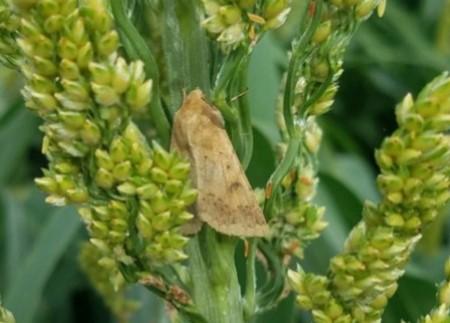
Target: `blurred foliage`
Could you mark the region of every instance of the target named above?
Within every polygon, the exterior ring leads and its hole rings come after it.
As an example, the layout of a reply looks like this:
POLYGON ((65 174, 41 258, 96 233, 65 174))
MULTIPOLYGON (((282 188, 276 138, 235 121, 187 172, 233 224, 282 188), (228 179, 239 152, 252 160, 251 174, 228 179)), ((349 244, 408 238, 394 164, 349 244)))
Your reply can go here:
MULTIPOLYGON (((394 128, 394 105, 409 91, 415 93, 441 71, 450 68, 450 0, 391 0, 384 19, 373 18, 360 29, 347 56, 340 92, 334 111, 323 120, 325 144, 321 152, 321 179, 318 203, 327 206, 326 217, 330 224, 320 240, 310 246, 305 255, 304 268, 321 273, 327 268, 329 258, 339 251, 349 230, 359 219, 362 204, 365 199, 377 200, 373 151, 394 128)), ((38 130, 39 121, 24 108, 18 92, 22 81, 11 71, 1 69, 0 76, 0 203, 0 290, 6 307, 15 313, 18 323, 45 322, 113 322, 112 318, 81 272, 77 262, 79 248, 86 237, 78 218, 71 209, 56 210, 46 205, 42 194, 34 188, 33 178, 39 175, 46 162, 40 152, 41 135, 38 130)), ((262 186, 274 168, 274 146, 278 139, 274 118, 274 113, 280 81, 286 65, 290 38, 297 25, 299 13, 294 11, 289 22, 283 29, 269 35, 260 43, 253 57, 250 73, 250 95, 255 131, 255 154, 248 172, 254 186, 262 186)), ((384 322, 413 321, 433 307, 435 286, 443 277, 442 270, 445 258, 450 254, 449 240, 450 225, 444 213, 441 220, 428 231, 384 317, 384 322)), ((130 292, 133 298, 141 300, 143 305, 131 321, 135 323, 165 322, 164 309, 160 301, 134 286, 130 292)), ((310 318, 294 308, 292 299, 288 298, 279 308, 258 319, 260 323, 279 322, 310 322, 310 318)), ((303 1, 297 0, 299 9, 303 1)))

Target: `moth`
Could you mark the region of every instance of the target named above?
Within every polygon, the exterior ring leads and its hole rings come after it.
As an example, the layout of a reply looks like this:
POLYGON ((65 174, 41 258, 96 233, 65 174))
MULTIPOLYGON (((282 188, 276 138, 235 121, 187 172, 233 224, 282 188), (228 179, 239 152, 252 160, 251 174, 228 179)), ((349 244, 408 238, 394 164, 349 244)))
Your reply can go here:
POLYGON ((175 115, 172 134, 171 147, 182 155, 188 158, 191 164, 191 179, 198 192, 198 197, 195 207, 195 220, 185 229, 186 233, 194 233, 200 230, 201 226, 206 223, 218 232, 227 235, 243 237, 262 237, 269 234, 269 229, 262 211, 258 204, 256 196, 249 183, 224 127, 224 122, 220 113, 217 109, 209 105, 204 99, 201 90, 194 90, 185 99, 182 106, 175 115))

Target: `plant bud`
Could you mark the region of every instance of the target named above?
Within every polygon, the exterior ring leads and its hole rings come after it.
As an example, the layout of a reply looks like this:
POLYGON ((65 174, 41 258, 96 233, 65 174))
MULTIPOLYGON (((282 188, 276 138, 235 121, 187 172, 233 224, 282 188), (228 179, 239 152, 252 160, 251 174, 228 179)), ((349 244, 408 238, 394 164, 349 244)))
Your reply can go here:
POLYGON ((114 89, 108 86, 100 85, 95 83, 91 83, 91 87, 93 91, 95 94, 95 98, 97 103, 105 106, 111 106, 120 102, 120 98, 114 90, 114 89))
POLYGON ((186 223, 194 218, 194 216, 193 214, 186 211, 184 211, 176 215, 176 220, 177 224, 181 224, 186 223))
POLYGON ((130 148, 129 159, 135 164, 140 163, 146 156, 144 155, 145 151, 143 151, 142 146, 137 142, 133 142, 130 148))
POLYGON ((66 162, 62 161, 53 165, 53 168, 59 173, 64 174, 68 174, 66 175, 72 174, 76 175, 76 174, 79 170, 79 168, 74 164, 70 162, 66 162))
POLYGON ((111 31, 100 39, 97 44, 97 49, 99 54, 105 57, 107 57, 113 53, 118 49, 119 39, 119 37, 116 31, 111 31))
POLYGON ((412 132, 417 132, 421 131, 424 125, 424 121, 422 117, 418 114, 406 114, 404 118, 402 125, 403 126, 408 130, 412 132))
POLYGON ((64 59, 62 59, 59 70, 62 77, 63 78, 69 80, 75 80, 79 79, 80 75, 80 72, 77 64, 70 60, 64 59))
POLYGON ((112 141, 110 149, 110 156, 112 160, 116 163, 118 163, 126 160, 128 156, 128 150, 125 144, 121 138, 117 137, 112 141))
POLYGON ((177 162, 170 168, 169 173, 170 178, 181 180, 185 180, 189 174, 190 170, 190 164, 185 162, 177 162))
POLYGON ((169 204, 164 194, 159 190, 154 194, 154 195, 151 200, 151 205, 152 209, 155 213, 159 213, 167 211, 169 208, 169 204))
POLYGON ((53 58, 54 50, 54 46, 52 41, 46 37, 42 35, 39 35, 34 42, 33 46, 32 51, 34 55, 42 57, 42 58, 51 59, 53 58))
POLYGON ((168 176, 166 172, 160 168, 156 167, 153 167, 151 170, 151 177, 156 183, 163 184, 168 180, 168 176))
POLYGON ((27 86, 25 86, 26 91, 31 92, 35 91, 36 92, 44 93, 48 94, 52 94, 55 92, 56 88, 54 82, 51 81, 46 78, 41 76, 37 74, 32 74, 30 81, 31 88, 27 86))
POLYGON ((151 239, 154 235, 155 234, 154 229, 151 223, 143 214, 139 214, 138 216, 137 223, 137 227, 141 236, 148 239, 151 239))
POLYGON ((91 74, 91 78, 93 83, 100 85, 110 85, 112 81, 113 73, 110 68, 106 65, 93 62, 92 61, 89 65, 89 70, 91 74))
POLYGON ((194 189, 184 188, 183 192, 181 193, 180 198, 181 199, 187 204, 185 205, 190 205, 194 203, 196 201, 198 194, 197 190, 194 189))
POLYGON ((378 176, 377 181, 379 186, 383 191, 388 192, 396 192, 402 190, 404 184, 402 180, 399 176, 388 174, 383 174, 378 176))
POLYGON ((59 32, 63 28, 64 24, 64 18, 60 15, 54 15, 56 16, 52 16, 47 19, 44 24, 44 28, 46 32, 51 34, 59 32))
POLYGON ((54 77, 57 73, 57 68, 53 62, 47 59, 38 56, 34 56, 32 59, 34 67, 34 70, 39 74, 46 77, 54 77))
POLYGON ((76 52, 78 53, 76 60, 78 65, 80 69, 86 69, 93 60, 94 54, 93 48, 92 47, 92 43, 88 42, 76 52))
POLYGON ((333 23, 329 20, 326 21, 321 23, 318 27, 314 33, 312 37, 312 41, 316 44, 320 44, 327 40, 331 33, 332 24, 333 23))
POLYGON ((143 84, 138 86, 131 84, 131 87, 127 90, 126 101, 129 105, 132 111, 138 111, 143 108, 148 104, 149 104, 151 100, 152 80, 149 80, 143 84))
POLYGON ((172 227, 171 214, 171 213, 167 211, 167 212, 160 213, 156 215, 152 221, 152 225, 154 229, 158 231, 163 232, 171 228, 172 227))
POLYGON ((219 14, 223 21, 228 25, 233 25, 238 23, 242 21, 241 13, 242 15, 241 11, 238 7, 231 5, 227 5, 229 6, 224 6, 220 7, 219 12, 219 14))
POLYGON ((63 79, 61 83, 65 90, 68 97, 74 100, 79 101, 83 101, 85 102, 89 100, 89 94, 88 90, 82 83, 78 81, 74 81, 63 79))
POLYGON ((114 168, 113 172, 114 178, 118 181, 126 181, 131 176, 131 172, 132 166, 130 161, 125 161, 121 163, 116 165, 114 168))
POLYGON ((141 176, 148 176, 150 172, 151 168, 153 164, 153 160, 151 159, 144 159, 137 165, 136 170, 137 174, 141 176))
POLYGON ((95 178, 95 183, 100 187, 104 189, 110 189, 113 187, 114 183, 114 179, 112 174, 107 170, 103 168, 100 168, 97 172, 95 178))
POLYGON ((165 188, 167 192, 173 194, 177 194, 181 192, 183 188, 183 184, 181 181, 177 180, 168 180, 165 184, 165 188))
POLYGON ((155 184, 151 183, 150 183, 143 186, 139 187, 136 191, 139 196, 143 199, 150 199, 154 197, 159 190, 157 186, 155 184))
MULTIPOLYGON (((152 207, 149 202, 146 201, 141 199, 140 202, 140 211, 146 218, 150 219, 154 216, 155 212, 153 211, 152 207)), ((161 192, 157 192, 153 195, 157 195, 161 196, 162 193, 161 192)))
POLYGON ((364 0, 356 6, 356 8, 355 12, 357 17, 361 19, 364 19, 368 17, 375 9, 378 5, 378 1, 376 0, 364 0))
POLYGON ((405 224, 405 222, 402 216, 399 214, 393 213, 395 214, 389 214, 387 215, 385 220, 386 222, 389 226, 399 228, 404 226, 405 224))
POLYGON ((82 19, 78 17, 73 23, 70 29, 69 28, 70 37, 73 42, 79 46, 85 44, 89 39, 88 35, 86 32, 84 23, 82 19))
POLYGON ((448 131, 450 128, 450 115, 440 115, 434 117, 429 120, 429 127, 436 131, 448 131))
POLYGON ((276 17, 284 11, 289 5, 289 0, 267 0, 264 9, 264 17, 268 19, 271 19, 276 17))
POLYGON ((320 81, 325 81, 327 77, 328 77, 330 72, 330 68, 328 62, 319 60, 316 60, 312 62, 311 69, 313 77, 320 81))
POLYGON ((122 93, 126 92, 129 87, 131 78, 126 62, 123 58, 119 58, 116 63, 115 66, 114 74, 112 80, 112 86, 115 91, 119 94, 124 94, 122 93))
POLYGON ((100 141, 102 137, 101 131, 99 127, 93 122, 90 120, 86 120, 84 125, 83 128, 80 133, 83 140, 86 144, 91 145, 97 145, 100 141))
POLYGON ((41 190, 49 194, 57 194, 58 192, 58 185, 56 181, 53 178, 49 177, 44 177, 40 178, 36 178, 35 181, 35 182, 41 190))
POLYGON ((107 152, 103 150, 97 149, 95 152, 96 161, 97 167, 106 169, 107 170, 111 170, 114 168, 114 164, 110 156, 107 152))
POLYGON ((397 161, 399 165, 408 165, 416 161, 422 154, 422 152, 417 150, 411 149, 405 149, 399 153, 397 157, 397 161))
POLYGON ((91 238, 89 241, 100 250, 107 253, 109 252, 109 248, 107 244, 103 240, 94 238, 91 238))
POLYGON ((67 192, 67 196, 69 200, 73 203, 85 203, 89 201, 89 195, 86 189, 76 188, 77 189, 68 190, 67 192))
POLYGON ((136 193, 136 188, 133 184, 129 182, 125 182, 117 187, 117 189, 121 194, 125 195, 129 195, 129 196, 137 194, 136 193))
POLYGON ((29 94, 31 94, 31 98, 39 108, 40 109, 47 112, 56 110, 58 106, 57 102, 53 96, 48 94, 43 94, 35 92, 33 92, 29 94))
POLYGON ((76 59, 78 55, 78 49, 76 45, 68 39, 67 38, 63 38, 59 41, 58 46, 58 52, 59 56, 63 59, 69 60, 71 61, 76 59))
POLYGON ((155 141, 154 143, 153 141, 153 160, 156 166, 164 170, 168 170, 170 167, 173 159, 171 154, 165 150, 155 141))
POLYGON ((214 34, 219 34, 224 31, 226 27, 222 20, 219 16, 215 15, 205 19, 202 23, 202 25, 209 33, 214 34))

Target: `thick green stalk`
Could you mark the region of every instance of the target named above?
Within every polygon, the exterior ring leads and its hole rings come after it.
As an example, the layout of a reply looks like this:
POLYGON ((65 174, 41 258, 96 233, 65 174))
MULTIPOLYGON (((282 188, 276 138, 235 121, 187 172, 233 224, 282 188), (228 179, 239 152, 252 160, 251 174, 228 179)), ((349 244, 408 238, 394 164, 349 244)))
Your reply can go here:
MULTIPOLYGON (((188 247, 193 300, 200 313, 204 316, 207 322, 222 323, 244 323, 243 308, 243 304, 234 258, 236 243, 235 239, 222 236, 214 232, 212 229, 206 228, 196 237, 191 240, 188 247)), ((198 323, 192 320, 185 322, 198 323)))

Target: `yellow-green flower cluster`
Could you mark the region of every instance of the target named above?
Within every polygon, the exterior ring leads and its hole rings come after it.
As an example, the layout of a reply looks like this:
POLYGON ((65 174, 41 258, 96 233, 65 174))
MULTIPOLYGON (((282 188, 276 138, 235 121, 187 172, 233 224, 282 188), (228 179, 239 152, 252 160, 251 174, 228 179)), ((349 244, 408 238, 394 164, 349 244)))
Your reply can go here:
POLYGON ((241 43, 245 41, 253 42, 255 40, 257 31, 279 28, 286 20, 287 16, 291 9, 290 4, 292 0, 267 0, 262 7, 257 10, 257 0, 201 0, 203 1, 207 17, 203 22, 204 27, 212 35, 225 51, 235 48, 241 43))
POLYGON ((130 124, 123 132, 112 140, 109 150, 97 149, 95 153, 96 174, 94 180, 96 186, 110 193, 107 200, 92 201, 89 206, 80 210, 83 218, 88 225, 91 236, 91 242, 106 253, 112 252, 117 259, 124 263, 130 263, 131 259, 124 253, 123 247, 130 236, 130 221, 135 225, 141 241, 138 247, 141 257, 153 265, 176 262, 185 259, 185 254, 181 251, 188 240, 178 232, 180 226, 192 219, 192 214, 186 211, 187 207, 195 201, 196 191, 190 188, 188 180, 189 170, 189 164, 174 154, 170 154, 155 143, 153 149, 149 148, 144 138, 136 126, 130 124))
POLYGON ((450 163, 450 138, 446 133, 450 127, 450 78, 445 74, 433 81, 423 90, 415 101, 409 94, 396 109, 399 129, 390 137, 385 140, 376 155, 381 172, 378 178, 378 185, 383 196, 382 200, 378 205, 366 203, 363 213, 363 219, 353 230, 348 238, 343 252, 332 259, 328 277, 318 276, 304 273, 292 274, 293 287, 299 294, 299 302, 302 307, 312 310, 317 322, 336 322, 341 319, 345 322, 378 322, 389 299, 397 289, 397 281, 403 274, 411 254, 420 238, 424 226, 434 219, 439 211, 450 199, 450 163))
POLYGON ((48 202, 58 205, 73 203, 81 205, 80 212, 87 225, 92 236, 91 242, 109 259, 125 264, 139 263, 149 265, 157 265, 175 262, 185 258, 182 249, 187 240, 179 233, 179 228, 192 217, 185 209, 195 200, 195 191, 190 189, 188 181, 189 165, 175 154, 166 152, 156 144, 151 148, 140 131, 130 119, 133 114, 143 110, 150 101, 152 82, 146 79, 142 62, 127 63, 118 53, 119 38, 104 0, 29 0, 25 1, 15 0, 14 4, 21 19, 20 36, 17 41, 25 58, 21 67, 27 81, 23 93, 28 107, 45 120, 41 128, 45 135, 43 150, 49 160, 49 167, 44 173, 44 177, 36 180, 37 184, 49 194, 48 202))
POLYGON ((9 311, 2 307, 1 302, 0 301, 0 323, 14 323, 16 322, 13 315, 9 311))
POLYGON ((311 1, 308 10, 308 17, 314 20, 314 15, 319 15, 318 20, 314 22, 308 42, 304 44, 296 43, 295 46, 301 46, 300 50, 303 51, 303 63, 298 70, 296 79, 294 109, 299 112, 317 116, 327 112, 332 105, 338 88, 337 81, 342 73, 342 64, 345 51, 351 39, 359 24, 370 16, 377 7, 384 9, 385 0, 333 0, 324 2, 318 1, 311 1))
POLYGON ((446 280, 441 283, 438 293, 437 297, 438 303, 438 307, 434 308, 429 314, 422 318, 417 322, 422 323, 445 323, 449 322, 450 314, 450 258, 445 265, 445 270, 446 280))
POLYGON ((5 65, 9 67, 14 67, 18 56, 19 52, 17 45, 15 42, 15 34, 17 30, 19 23, 18 19, 13 13, 4 0, 0 0, 0 63, 5 65))
POLYGON ((107 258, 103 258, 103 254, 96 247, 89 243, 86 243, 82 245, 80 252, 79 261, 82 269, 91 283, 119 322, 127 322, 129 317, 137 308, 139 304, 134 301, 127 299, 125 295, 126 283, 123 277, 115 265, 107 258))
MULTIPOLYGON (((287 197, 282 205, 271 220, 270 225, 273 237, 281 242, 282 253, 286 255, 294 255, 301 258, 303 257, 303 253, 309 242, 319 237, 321 232, 326 228, 327 224, 324 219, 325 208, 319 206, 312 202, 316 194, 316 191, 319 181, 315 167, 316 162, 310 158, 316 158, 320 145, 322 137, 322 131, 316 122, 315 117, 309 117, 306 121, 304 131, 303 149, 305 158, 299 160, 293 171, 292 171, 285 177, 282 185, 287 197)), ((279 147, 285 147, 284 144, 279 147)))
MULTIPOLYGON (((322 132, 316 121, 317 117, 327 112, 331 107, 338 89, 337 82, 342 73, 342 62, 345 51, 359 23, 368 17, 377 6, 383 6, 383 1, 373 0, 369 1, 347 0, 339 1, 311 1, 307 13, 307 18, 309 25, 300 39, 295 41, 287 81, 292 83, 291 77, 294 81, 293 88, 287 83, 285 91, 292 91, 292 102, 284 100, 283 105, 292 104, 292 106, 281 106, 278 112, 279 126, 282 133, 283 141, 282 146, 286 147, 292 139, 287 127, 284 113, 288 110, 293 114, 292 120, 298 118, 302 121, 294 120, 301 133, 301 143, 300 154, 290 171, 284 178, 283 187, 283 200, 272 220, 273 235, 282 241, 283 252, 291 253, 301 256, 308 242, 317 238, 326 226, 323 216, 325 210, 311 202, 315 195, 318 182, 317 173, 317 154, 321 144, 322 132)), ((284 152, 281 157, 286 157, 284 152)))

